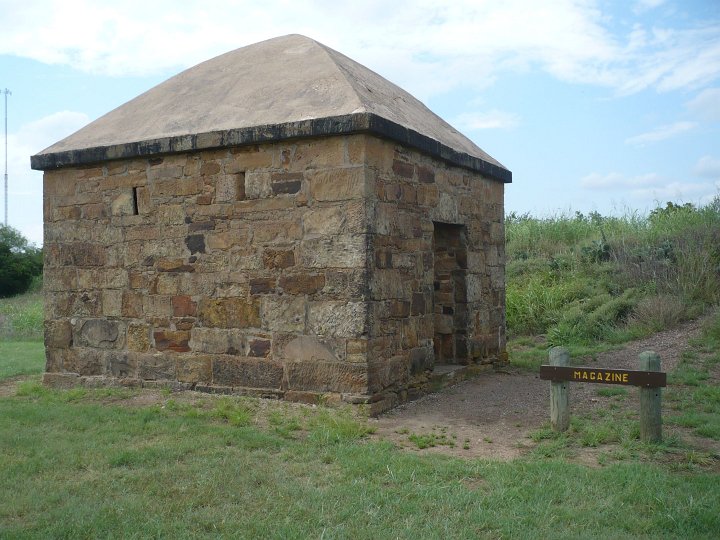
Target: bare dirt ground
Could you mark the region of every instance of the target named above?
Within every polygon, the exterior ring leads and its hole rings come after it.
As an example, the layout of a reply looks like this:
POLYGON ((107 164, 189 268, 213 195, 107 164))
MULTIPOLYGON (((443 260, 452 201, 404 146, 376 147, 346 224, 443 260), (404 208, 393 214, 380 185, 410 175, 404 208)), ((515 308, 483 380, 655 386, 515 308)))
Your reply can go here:
MULTIPOLYGON (((508 460, 522 456, 535 445, 529 435, 549 422, 549 405, 550 383, 540 379, 537 373, 510 369, 502 372, 490 372, 460 383, 439 393, 429 395, 393 410, 372 421, 377 430, 374 437, 390 441, 410 451, 442 453, 467 458, 478 457, 508 460), (434 435, 441 444, 421 450, 411 436, 434 435)), ((702 321, 692 321, 678 327, 626 345, 620 349, 599 354, 593 359, 587 358, 580 361, 581 365, 620 369, 638 369, 638 354, 651 349, 660 355, 663 371, 670 373, 678 363, 689 339, 699 334, 702 321)), ((570 384, 571 414, 585 413, 607 406, 613 398, 598 395, 598 389, 610 385, 588 384, 570 384)), ((574 459, 585 464, 597 464, 598 448, 583 448, 574 459)), ((639 410, 639 391, 633 387, 628 387, 628 393, 622 404, 625 408, 639 410)), ((720 452, 720 446, 715 442, 702 441, 706 450, 720 452)), ((683 434, 684 439, 692 438, 683 434)))

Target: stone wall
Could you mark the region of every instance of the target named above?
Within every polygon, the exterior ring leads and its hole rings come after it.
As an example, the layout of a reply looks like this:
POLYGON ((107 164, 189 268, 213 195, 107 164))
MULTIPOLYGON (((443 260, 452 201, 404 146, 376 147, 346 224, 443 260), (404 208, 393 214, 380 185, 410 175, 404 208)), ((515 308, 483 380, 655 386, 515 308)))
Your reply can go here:
POLYGON ((437 362, 487 364, 504 358, 505 343, 504 232, 504 185, 461 168, 457 168, 385 140, 369 138, 366 151, 369 174, 373 188, 369 222, 372 262, 370 274, 369 385, 379 411, 428 391, 435 361, 434 334, 450 324, 463 332, 454 336, 451 349, 456 358, 438 358, 437 362), (440 268, 446 256, 435 242, 436 230, 446 224, 455 225, 454 230, 461 230, 463 248, 451 252, 458 271, 440 268), (453 313, 443 312, 440 297, 445 292, 458 302, 453 313), (444 271, 449 279, 458 278, 450 290, 442 277, 444 271))
POLYGON ((373 136, 353 135, 109 162, 101 166, 52 170, 45 173, 45 213, 46 383, 55 385, 86 384, 165 385, 217 392, 245 393, 314 402, 322 395, 327 401, 368 402, 376 413, 427 390, 435 359, 433 344, 436 332, 450 336, 442 362, 491 363, 504 351, 504 277, 503 184, 373 136), (463 245, 457 249, 437 236, 444 225, 457 232, 463 245))
POLYGON ((364 136, 359 135, 200 152, 195 154, 110 162, 95 167, 52 170, 45 173, 45 260, 47 383, 52 384, 165 384, 221 392, 241 392, 308 400, 327 392, 332 399, 361 400, 367 393, 367 168, 364 163, 364 136))

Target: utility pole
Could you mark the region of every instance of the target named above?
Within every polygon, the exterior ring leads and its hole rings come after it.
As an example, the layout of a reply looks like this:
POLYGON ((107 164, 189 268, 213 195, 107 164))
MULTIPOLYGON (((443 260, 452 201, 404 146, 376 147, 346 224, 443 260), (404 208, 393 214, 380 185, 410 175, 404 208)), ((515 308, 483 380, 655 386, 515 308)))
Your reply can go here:
POLYGON ((5 114, 5 120, 4 124, 5 130, 5 161, 4 184, 4 222, 5 226, 8 226, 8 161, 7 138, 8 140, 7 131, 7 97, 12 94, 9 89, 5 88, 2 92, 4 94, 5 114))

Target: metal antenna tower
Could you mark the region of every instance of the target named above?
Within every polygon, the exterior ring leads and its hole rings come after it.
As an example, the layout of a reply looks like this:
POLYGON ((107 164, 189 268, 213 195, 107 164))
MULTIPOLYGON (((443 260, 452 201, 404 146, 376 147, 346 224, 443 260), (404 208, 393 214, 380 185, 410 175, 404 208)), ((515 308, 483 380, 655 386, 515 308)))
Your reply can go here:
POLYGON ((5 120, 4 124, 5 130, 5 161, 4 184, 4 223, 6 227, 8 224, 8 165, 7 136, 7 97, 12 94, 9 89, 5 88, 2 92, 4 94, 5 114, 5 120))

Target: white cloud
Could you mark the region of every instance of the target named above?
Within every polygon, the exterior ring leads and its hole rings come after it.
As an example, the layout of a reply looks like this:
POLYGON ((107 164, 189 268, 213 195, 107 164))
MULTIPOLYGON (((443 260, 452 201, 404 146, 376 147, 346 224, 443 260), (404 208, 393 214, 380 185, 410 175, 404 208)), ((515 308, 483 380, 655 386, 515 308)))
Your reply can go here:
POLYGON ((652 131, 640 134, 626 139, 625 143, 630 145, 641 146, 647 144, 669 139, 691 130, 697 127, 697 122, 681 121, 668 125, 662 126, 652 131))
POLYGON ((698 176, 713 179, 720 179, 720 160, 711 156, 705 156, 700 158, 693 169, 694 174, 698 176))
POLYGON ((452 123, 461 129, 470 130, 497 129, 510 129, 516 127, 520 121, 519 115, 493 109, 486 112, 480 112, 464 113, 457 116, 452 123))
POLYGON ((606 174, 594 173, 589 174, 581 179, 581 186, 587 189, 598 190, 608 190, 612 189, 629 190, 644 187, 661 185, 663 180, 658 174, 652 173, 631 177, 621 173, 615 172, 606 174))
MULTIPOLYGON (((118 75, 160 73, 189 66, 223 52, 264 39, 288 33, 301 32, 351 56, 424 99, 463 85, 482 87, 492 83, 498 73, 508 70, 540 69, 564 81, 607 86, 629 94, 651 87, 661 90, 701 86, 720 75, 720 24, 697 22, 684 28, 648 28, 638 23, 628 33, 604 5, 591 0, 555 0, 541 1, 413 0, 349 2, 267 0, 261 3, 248 1, 188 0, 180 5, 173 0, 141 1, 58 0, 41 3, 0 0, 4 31, 0 53, 29 57, 43 62, 65 64, 88 72, 118 75)), ((639 6, 658 6, 658 0, 641 0, 639 6)))
POLYGON ((688 109, 699 117, 704 121, 712 122, 715 121, 720 121, 720 88, 708 88, 699 93, 697 96, 685 104, 688 109))

